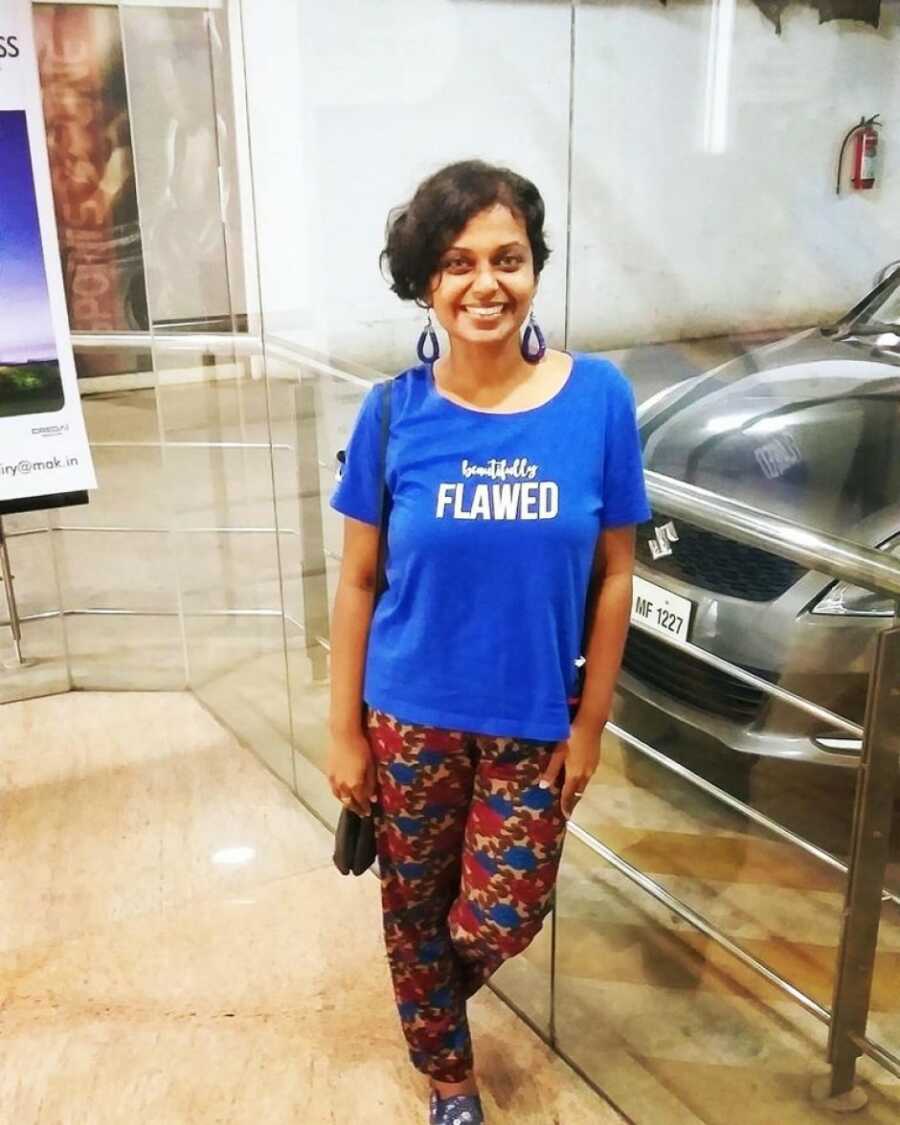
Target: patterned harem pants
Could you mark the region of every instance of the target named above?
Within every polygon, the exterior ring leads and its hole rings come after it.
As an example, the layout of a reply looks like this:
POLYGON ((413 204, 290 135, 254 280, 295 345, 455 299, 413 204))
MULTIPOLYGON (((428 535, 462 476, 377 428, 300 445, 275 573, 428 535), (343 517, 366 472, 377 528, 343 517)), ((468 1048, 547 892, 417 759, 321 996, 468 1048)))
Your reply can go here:
POLYGON ((537 784, 557 743, 476 734, 405 723, 375 708, 367 709, 367 735, 376 764, 376 828, 386 947, 400 1020, 414 1067, 440 1081, 461 1082, 472 1069, 473 1057, 465 1003, 504 961, 523 950, 539 931, 550 908, 565 834, 560 802, 562 770, 554 786, 542 790, 537 784))

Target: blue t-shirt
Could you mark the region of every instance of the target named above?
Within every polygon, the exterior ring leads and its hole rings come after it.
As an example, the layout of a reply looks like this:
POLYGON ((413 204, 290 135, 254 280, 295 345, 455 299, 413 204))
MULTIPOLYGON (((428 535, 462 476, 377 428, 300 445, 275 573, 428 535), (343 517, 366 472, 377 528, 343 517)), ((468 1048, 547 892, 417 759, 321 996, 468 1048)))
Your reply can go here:
MULTIPOLYGON (((421 364, 394 378, 386 472, 390 500, 385 589, 372 614, 362 696, 367 704, 407 722, 470 732, 555 742, 570 736, 568 698, 576 688, 590 574, 599 531, 649 519, 631 386, 610 361, 576 353, 569 378, 551 399, 538 407, 511 413, 486 412, 455 403, 437 391, 430 366, 421 364)), ((375 385, 364 398, 348 444, 342 473, 329 504, 344 515, 378 525, 382 385, 375 385)))

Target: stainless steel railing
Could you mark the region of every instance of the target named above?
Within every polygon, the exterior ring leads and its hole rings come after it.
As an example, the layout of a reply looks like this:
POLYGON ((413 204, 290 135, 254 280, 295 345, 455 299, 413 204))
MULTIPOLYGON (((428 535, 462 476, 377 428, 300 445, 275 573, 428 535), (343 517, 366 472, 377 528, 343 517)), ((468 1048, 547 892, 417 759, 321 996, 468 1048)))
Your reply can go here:
POLYGON ((655 508, 671 516, 799 563, 805 567, 900 599, 900 561, 887 554, 801 525, 737 501, 648 470, 645 475, 651 502, 655 508))

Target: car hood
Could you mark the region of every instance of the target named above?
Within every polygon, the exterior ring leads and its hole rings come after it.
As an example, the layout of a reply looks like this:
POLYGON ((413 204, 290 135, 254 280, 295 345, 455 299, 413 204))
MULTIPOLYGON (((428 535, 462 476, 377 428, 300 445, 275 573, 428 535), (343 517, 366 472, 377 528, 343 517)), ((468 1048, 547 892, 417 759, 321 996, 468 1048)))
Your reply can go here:
POLYGON ((900 528, 900 370, 896 357, 879 354, 870 345, 836 341, 813 329, 752 352, 685 383, 658 407, 639 412, 646 468, 744 502, 819 530, 876 546, 900 528))

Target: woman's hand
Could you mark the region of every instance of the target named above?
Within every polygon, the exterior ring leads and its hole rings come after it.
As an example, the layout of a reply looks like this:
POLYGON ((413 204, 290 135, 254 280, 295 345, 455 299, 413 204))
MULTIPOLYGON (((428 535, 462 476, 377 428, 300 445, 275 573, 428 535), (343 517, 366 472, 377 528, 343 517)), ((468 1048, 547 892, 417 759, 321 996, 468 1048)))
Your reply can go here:
POLYGON ((350 734, 332 735, 327 756, 327 773, 329 784, 334 795, 345 806, 362 816, 369 816, 375 788, 375 767, 371 748, 362 730, 350 734))
POLYGON ((577 803, 598 767, 600 755, 600 730, 579 727, 577 719, 571 725, 569 738, 559 743, 552 756, 539 784, 545 789, 554 783, 561 768, 565 765, 565 777, 561 798, 561 809, 566 820, 571 819, 577 803))

